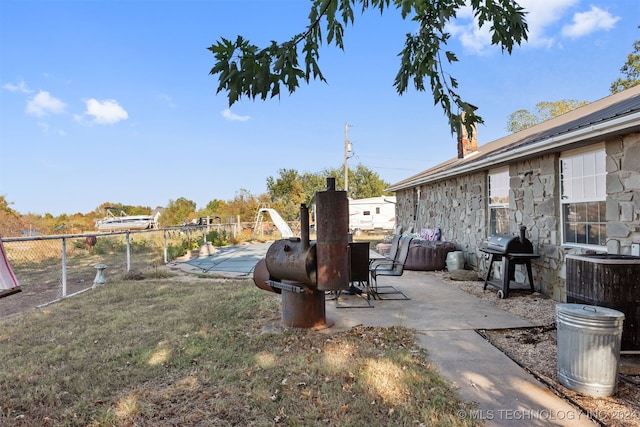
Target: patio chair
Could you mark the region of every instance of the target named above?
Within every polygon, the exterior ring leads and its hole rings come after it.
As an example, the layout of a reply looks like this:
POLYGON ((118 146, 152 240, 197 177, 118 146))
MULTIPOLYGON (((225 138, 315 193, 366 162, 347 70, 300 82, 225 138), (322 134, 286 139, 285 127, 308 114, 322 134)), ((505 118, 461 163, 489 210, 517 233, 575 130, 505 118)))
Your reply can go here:
POLYGON ((378 286, 378 276, 401 276, 404 271, 404 267, 408 256, 410 243, 414 239, 408 235, 400 237, 398 250, 394 259, 390 261, 382 261, 370 267, 370 273, 372 281, 372 291, 374 298, 383 299, 397 299, 406 300, 410 299, 406 294, 392 286, 378 286), (402 295, 402 297, 391 298, 381 297, 384 295, 402 295), (385 291, 380 290, 385 289, 385 291))
POLYGON ((399 243, 401 236, 400 234, 394 234, 391 243, 390 249, 388 254, 383 254, 386 259, 372 260, 369 267, 370 269, 381 263, 389 263, 394 261, 397 255, 398 250, 399 246, 399 243))

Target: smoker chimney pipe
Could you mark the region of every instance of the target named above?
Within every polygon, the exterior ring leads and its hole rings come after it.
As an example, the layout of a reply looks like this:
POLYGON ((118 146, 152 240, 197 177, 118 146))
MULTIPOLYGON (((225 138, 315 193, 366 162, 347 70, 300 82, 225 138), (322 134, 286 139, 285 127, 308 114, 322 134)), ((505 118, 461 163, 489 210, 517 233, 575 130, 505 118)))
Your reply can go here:
POLYGON ((336 179, 332 177, 328 177, 330 178, 327 178, 327 191, 335 191, 336 185, 336 179))

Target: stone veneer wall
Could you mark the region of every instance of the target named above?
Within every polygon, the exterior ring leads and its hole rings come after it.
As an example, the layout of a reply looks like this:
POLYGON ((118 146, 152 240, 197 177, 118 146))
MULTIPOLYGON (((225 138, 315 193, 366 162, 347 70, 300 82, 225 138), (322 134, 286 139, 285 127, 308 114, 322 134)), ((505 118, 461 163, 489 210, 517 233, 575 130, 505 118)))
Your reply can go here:
MULTIPOLYGON (((466 266, 484 274, 487 268, 484 254, 477 248, 489 237, 487 213, 487 172, 483 171, 449 180, 420 186, 420 197, 415 220, 413 216, 416 192, 411 190, 397 192, 398 225, 413 226, 415 233, 426 227, 441 227, 443 240, 454 242, 457 249, 464 252, 466 266)), ((509 168, 510 182, 510 233, 518 235, 521 224, 527 227, 526 235, 540 254, 540 258, 532 262, 536 289, 559 300, 563 291, 564 281, 559 282, 558 277, 563 266, 563 256, 558 245, 560 239, 557 202, 558 198, 558 158, 555 154, 511 164, 509 168)), ((524 271, 518 266, 516 280, 524 281, 524 271)))
POLYGON ((486 239, 486 191, 487 180, 485 172, 479 172, 445 181, 419 186, 419 193, 414 189, 403 190, 396 193, 397 224, 404 228, 413 227, 414 232, 419 233, 422 228, 439 227, 442 231, 442 240, 455 243, 457 250, 464 251, 467 266, 474 269, 478 269, 478 260, 476 254, 476 249, 479 243, 486 239), (420 198, 416 208, 416 197, 420 198))
POLYGON ((607 226, 606 230, 608 253, 631 255, 631 244, 640 244, 640 134, 635 133, 606 142, 607 166, 607 191, 606 214, 607 226))
MULTIPOLYGON (((527 228, 526 234, 540 257, 532 261, 532 267, 535 285, 536 289, 558 301, 562 301, 564 293, 564 280, 559 280, 563 267, 563 255, 560 245, 561 240, 559 215, 560 209, 558 205, 559 197, 559 159, 557 155, 548 155, 540 157, 513 163, 509 167, 510 177, 510 228, 512 233, 517 233, 521 224, 527 228)), ((524 278, 521 274, 517 279, 522 282, 524 278)))
MULTIPOLYGON (((527 226, 527 236, 542 257, 532 262, 536 289, 558 301, 566 301, 564 254, 582 252, 578 249, 562 247, 559 195, 559 154, 551 154, 509 164, 510 184, 510 233, 518 234, 520 225, 527 226)), ((478 249, 478 245, 488 238, 487 201, 487 173, 483 171, 449 180, 422 185, 415 189, 397 191, 397 223, 405 228, 412 227, 415 233, 426 227, 441 227, 443 240, 454 242, 458 250, 464 251, 467 267, 482 272, 487 271, 483 255, 478 249), (420 201, 416 207, 416 196, 420 201)), ((631 254, 631 244, 640 243, 640 133, 606 141, 607 167, 607 249, 609 253, 631 254)))

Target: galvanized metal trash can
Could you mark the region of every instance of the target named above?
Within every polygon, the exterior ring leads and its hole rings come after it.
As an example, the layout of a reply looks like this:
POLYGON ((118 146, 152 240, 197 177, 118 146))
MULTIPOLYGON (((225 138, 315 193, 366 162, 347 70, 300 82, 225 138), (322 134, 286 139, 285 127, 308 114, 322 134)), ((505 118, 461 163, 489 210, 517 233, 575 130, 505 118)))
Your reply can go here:
POLYGON ((569 388, 582 393, 600 397, 613 395, 617 390, 617 380, 621 340, 624 318, 624 313, 612 309, 596 306, 580 304, 557 304, 556 309, 557 343, 558 355, 558 375, 560 383, 569 388))

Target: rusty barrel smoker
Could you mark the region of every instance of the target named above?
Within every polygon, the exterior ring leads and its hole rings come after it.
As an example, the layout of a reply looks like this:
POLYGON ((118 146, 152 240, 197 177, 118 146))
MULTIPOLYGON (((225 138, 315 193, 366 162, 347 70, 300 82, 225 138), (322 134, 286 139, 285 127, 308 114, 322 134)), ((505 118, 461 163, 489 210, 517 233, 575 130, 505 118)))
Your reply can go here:
POLYGON ((256 265, 253 276, 254 282, 259 288, 281 294, 282 322, 284 326, 304 328, 320 328, 332 326, 327 322, 325 307, 325 291, 336 291, 348 289, 349 283, 348 242, 348 200, 344 191, 335 191, 335 178, 328 178, 326 191, 316 193, 316 220, 317 238, 315 242, 310 242, 308 208, 303 204, 301 208, 301 237, 277 240, 269 248, 265 258, 256 265))

